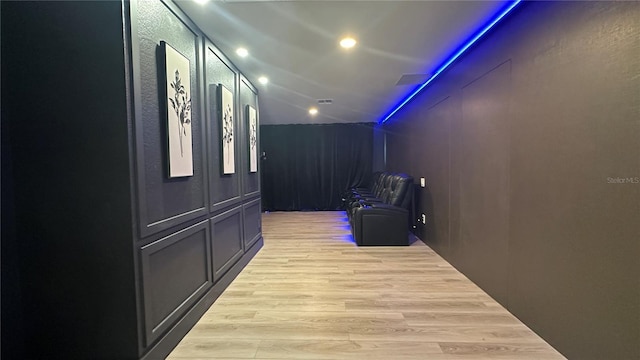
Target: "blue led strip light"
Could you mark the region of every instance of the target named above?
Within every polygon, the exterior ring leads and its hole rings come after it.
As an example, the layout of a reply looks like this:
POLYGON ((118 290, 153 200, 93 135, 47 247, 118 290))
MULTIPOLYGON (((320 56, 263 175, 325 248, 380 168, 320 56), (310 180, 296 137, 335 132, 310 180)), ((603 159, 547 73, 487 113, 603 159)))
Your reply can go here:
POLYGON ((379 123, 384 123, 387 121, 397 112, 413 98, 456 60, 470 47, 477 41, 496 24, 523 0, 515 0, 506 8, 501 12, 479 32, 474 36, 441 66, 432 76, 416 89, 400 103, 385 117, 379 123))

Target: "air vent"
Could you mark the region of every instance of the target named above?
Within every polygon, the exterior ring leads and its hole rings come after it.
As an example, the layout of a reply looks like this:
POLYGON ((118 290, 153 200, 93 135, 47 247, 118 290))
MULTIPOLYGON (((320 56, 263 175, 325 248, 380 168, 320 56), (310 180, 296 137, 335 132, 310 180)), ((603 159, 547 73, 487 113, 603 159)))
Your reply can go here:
POLYGON ((415 85, 424 83, 428 78, 430 74, 404 74, 398 81, 395 86, 408 85, 415 85))
POLYGON ((333 103, 333 100, 331 99, 319 99, 318 98, 317 103, 322 105, 331 104, 333 103))

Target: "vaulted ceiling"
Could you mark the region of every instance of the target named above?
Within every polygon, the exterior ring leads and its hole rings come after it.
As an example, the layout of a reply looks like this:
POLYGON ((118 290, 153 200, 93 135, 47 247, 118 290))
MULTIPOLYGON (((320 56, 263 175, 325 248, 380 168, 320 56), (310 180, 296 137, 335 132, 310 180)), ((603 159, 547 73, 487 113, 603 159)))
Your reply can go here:
POLYGON ((175 1, 214 43, 259 90, 260 120, 262 124, 377 122, 390 111, 456 51, 461 45, 481 28, 509 1, 267 1, 211 0, 203 4, 190 0, 175 1), (346 36, 351 36, 357 40, 356 46, 348 50, 339 47, 339 41, 346 36), (243 58, 235 53, 238 47, 246 48, 250 54, 243 58), (267 76, 270 83, 263 85, 257 81, 260 76, 267 76), (308 111, 312 106, 318 109, 318 115, 310 115, 308 111), (317 104, 322 99, 333 100, 331 104, 317 104))

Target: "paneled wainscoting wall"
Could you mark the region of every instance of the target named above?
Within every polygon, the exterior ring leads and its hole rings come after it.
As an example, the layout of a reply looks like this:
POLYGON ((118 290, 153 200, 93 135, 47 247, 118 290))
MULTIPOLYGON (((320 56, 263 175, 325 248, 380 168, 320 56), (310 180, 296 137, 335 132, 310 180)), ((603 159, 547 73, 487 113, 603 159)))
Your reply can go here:
POLYGON ((210 39, 170 0, 154 1, 134 0, 130 1, 2 2, 2 56, 3 84, 12 84, 12 92, 3 92, 3 163, 15 164, 9 176, 3 171, 3 185, 13 197, 3 208, 9 210, 12 218, 3 217, 3 257, 12 259, 10 282, 6 292, 3 281, 3 358, 126 359, 163 359, 262 246, 260 171, 250 172, 247 107, 256 109, 258 126, 260 121, 257 89, 213 43, 220 39, 210 39), (189 61, 189 76, 182 79, 190 85, 190 127, 193 175, 169 178, 167 101, 163 43, 168 44, 189 61), (220 108, 216 94, 221 84, 233 93, 234 174, 221 173, 220 108))

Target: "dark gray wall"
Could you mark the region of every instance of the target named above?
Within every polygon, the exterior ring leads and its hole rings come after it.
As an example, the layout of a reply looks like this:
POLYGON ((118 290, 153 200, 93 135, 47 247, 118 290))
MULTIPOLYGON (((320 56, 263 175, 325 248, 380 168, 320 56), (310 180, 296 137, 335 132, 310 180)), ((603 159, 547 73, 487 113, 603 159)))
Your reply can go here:
POLYGON ((12 294, 3 293, 3 313, 16 314, 3 319, 3 339, 17 345, 2 348, 6 358, 58 358, 163 359, 262 246, 260 215, 254 211, 260 204, 259 173, 249 173, 243 109, 247 104, 257 108, 257 91, 171 1, 93 2, 2 2, 2 71, 10 75, 2 77, 3 159, 3 260, 8 255, 18 270, 8 272, 12 294), (167 175, 166 107, 161 42, 167 42, 190 60, 194 176, 169 179, 167 175), (236 174, 222 176, 218 162, 217 99, 207 92, 221 82, 234 92, 236 135, 236 174), (5 204, 5 181, 14 195, 5 204))
POLYGON ((58 357, 126 358, 137 352, 134 263, 132 253, 132 225, 127 109, 122 10, 122 5, 117 2, 2 2, 2 112, 3 130, 8 129, 11 161, 5 163, 3 147, 3 176, 7 165, 11 166, 14 218, 5 223, 3 195, 3 255, 12 259, 1 264, 12 266, 13 281, 8 289, 3 281, 2 305, 3 321, 3 358, 40 358, 54 354, 58 357), (5 253, 5 241, 14 245, 5 253), (4 237, 6 229, 12 229, 10 238, 4 237))
MULTIPOLYGON (((244 182, 243 187, 245 197, 254 197, 260 193, 260 177, 259 172, 250 173, 249 168, 249 155, 248 151, 249 147, 248 136, 248 117, 246 105, 250 105, 257 110, 258 110, 256 91, 244 77, 240 84, 240 101, 241 105, 240 112, 241 126, 239 127, 242 149, 242 166, 239 170, 245 175, 243 176, 244 182)), ((259 138, 256 146, 259 150, 260 147, 259 138)), ((258 169, 260 166, 259 161, 258 163, 258 169)), ((259 125, 259 118, 258 120, 258 127, 259 125)))
POLYGON ((208 188, 207 184, 206 151, 204 132, 205 124, 203 115, 202 82, 202 47, 203 39, 195 25, 183 19, 161 1, 132 1, 131 19, 133 80, 135 119, 137 186, 139 209, 140 234, 146 236, 198 217, 207 213, 208 188), (191 77, 191 97, 192 103, 191 122, 194 176, 168 179, 166 152, 167 143, 166 124, 166 102, 164 98, 164 74, 160 41, 165 41, 189 60, 191 77))
POLYGON ((164 356, 171 348, 165 339, 183 335, 181 324, 196 307, 201 314, 222 290, 217 284, 229 283, 226 277, 234 278, 239 270, 237 265, 243 257, 252 255, 261 244, 261 231, 246 231, 246 229, 262 229, 260 216, 245 216, 245 207, 260 199, 260 189, 254 185, 260 173, 249 173, 245 105, 257 106, 257 91, 215 46, 211 39, 206 38, 195 24, 171 1, 132 1, 131 8, 132 75, 135 117, 135 156, 138 232, 136 242, 139 261, 138 268, 142 294, 140 308, 144 314, 140 352, 150 359, 164 356), (160 45, 163 40, 188 58, 191 66, 192 134, 194 161, 194 176, 174 179, 166 178, 166 133, 164 129, 166 106, 162 89, 164 70, 160 45), (235 174, 223 174, 220 159, 220 118, 218 91, 220 84, 234 94, 235 174))
MULTIPOLYGON (((210 193, 211 212, 228 206, 239 201, 241 197, 241 178, 239 172, 230 175, 218 176, 222 165, 220 159, 221 153, 221 137, 220 121, 211 121, 208 129, 210 150, 209 169, 210 173, 214 175, 210 177, 210 188, 218 190, 210 193)), ((205 88, 207 103, 207 115, 209 119, 217 119, 220 110, 218 104, 218 86, 222 85, 237 95, 237 84, 238 80, 236 72, 223 60, 224 58, 210 42, 207 42, 205 48, 205 88)), ((236 115, 236 136, 239 132, 238 127, 241 123, 236 115)), ((236 142, 235 154, 239 154, 239 142, 236 142)))
POLYGON ((428 187, 419 191, 420 207, 430 221, 416 231, 422 239, 570 359, 639 359, 640 351, 640 137, 640 4, 636 2, 532 2, 523 4, 386 125, 389 170, 410 172, 415 178, 426 177, 428 187))

